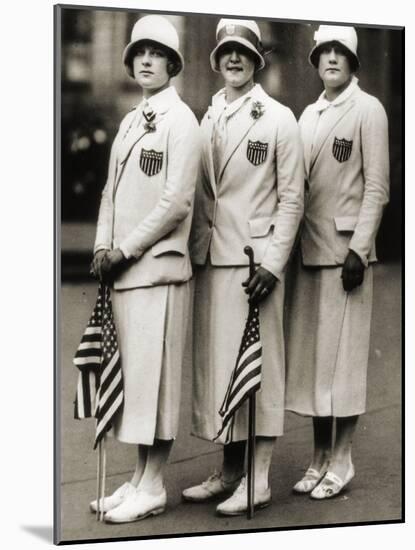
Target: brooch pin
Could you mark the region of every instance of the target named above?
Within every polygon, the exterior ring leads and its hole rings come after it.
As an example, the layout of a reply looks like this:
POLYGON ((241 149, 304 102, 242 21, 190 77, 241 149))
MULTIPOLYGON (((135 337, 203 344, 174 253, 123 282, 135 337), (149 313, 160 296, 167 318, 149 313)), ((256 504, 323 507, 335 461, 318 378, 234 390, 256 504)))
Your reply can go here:
POLYGON ((147 113, 143 111, 143 115, 146 121, 144 125, 144 129, 148 132, 155 132, 156 130, 156 126, 154 120, 156 116, 156 112, 155 114, 153 110, 151 110, 147 113))
POLYGON ((260 101, 256 101, 252 103, 251 113, 250 111, 250 113, 251 117, 255 120, 259 119, 264 113, 265 109, 264 110, 264 106, 260 101))

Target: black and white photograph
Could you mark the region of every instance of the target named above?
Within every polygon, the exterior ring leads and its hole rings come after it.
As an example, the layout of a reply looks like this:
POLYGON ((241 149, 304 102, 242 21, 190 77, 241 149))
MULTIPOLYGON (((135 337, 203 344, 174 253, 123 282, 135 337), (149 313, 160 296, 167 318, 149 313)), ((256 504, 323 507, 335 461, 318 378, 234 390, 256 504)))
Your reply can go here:
MULTIPOLYGON (((355 5, 272 5, 169 2, 98 1, 56 4, 47 0, 38 10, 24 5, 20 38, 6 40, 14 72, 21 72, 25 86, 15 83, 13 130, 3 132, 12 148, 6 180, 12 166, 19 175, 21 210, 6 212, 9 228, 19 226, 11 244, 21 263, 10 255, 6 272, 20 290, 6 292, 10 333, 5 367, 16 379, 7 389, 4 504, 16 519, 10 541, 25 536, 24 546, 50 544, 163 546, 212 545, 303 546, 374 544, 380 549, 402 540, 412 513, 405 459, 411 443, 407 424, 411 399, 404 363, 411 364, 405 303, 410 266, 405 253, 405 223, 410 221, 405 158, 406 81, 410 33, 406 14, 361 10, 355 5), (26 156, 14 162, 23 123, 30 133, 26 156), (17 70, 20 42, 27 42, 24 61, 17 70), (22 318, 29 332, 14 335, 22 318), (44 79, 41 66, 47 59, 49 74, 44 79)), ((4 88, 12 95, 13 78, 4 88)))
POLYGON ((55 8, 57 163, 60 230, 61 320, 57 390, 59 480, 56 514, 57 541, 70 542, 396 522, 402 522, 402 213, 403 65, 404 28, 394 27, 162 12, 61 5, 55 8))

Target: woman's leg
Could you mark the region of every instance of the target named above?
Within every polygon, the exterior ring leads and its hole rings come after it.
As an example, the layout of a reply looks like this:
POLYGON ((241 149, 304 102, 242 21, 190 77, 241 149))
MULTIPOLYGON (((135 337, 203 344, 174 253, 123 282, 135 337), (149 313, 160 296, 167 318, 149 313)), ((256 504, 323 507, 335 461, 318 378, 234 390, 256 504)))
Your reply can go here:
POLYGON ((344 480, 352 464, 351 450, 352 452, 352 441, 356 428, 359 415, 336 418, 336 436, 330 466, 330 470, 342 479, 344 480))
POLYGON ((232 442, 224 445, 223 452, 223 464, 222 473, 224 482, 230 483, 240 478, 244 474, 245 470, 244 466, 245 462, 245 457, 246 441, 239 441, 237 442, 232 442))
POLYGON ((273 448, 277 438, 275 437, 256 437, 255 448, 255 488, 259 493, 263 492, 269 488, 269 472, 271 463, 273 448))
POLYGON ((312 460, 304 476, 293 487, 294 492, 301 493, 308 493, 313 490, 327 471, 332 449, 333 417, 313 417, 314 448, 312 460))
POLYGON ((313 456, 310 468, 320 471, 324 465, 330 458, 332 450, 333 440, 333 417, 313 417, 314 447, 313 456))
POLYGON ((138 488, 148 493, 155 494, 160 494, 164 487, 164 468, 166 464, 173 444, 173 440, 165 440, 155 439, 153 446, 147 446, 147 457, 145 466, 138 488))
POLYGON ((140 482, 146 466, 148 450, 148 446, 142 445, 137 445, 137 460, 136 464, 135 471, 131 480, 131 484, 137 487, 140 482))

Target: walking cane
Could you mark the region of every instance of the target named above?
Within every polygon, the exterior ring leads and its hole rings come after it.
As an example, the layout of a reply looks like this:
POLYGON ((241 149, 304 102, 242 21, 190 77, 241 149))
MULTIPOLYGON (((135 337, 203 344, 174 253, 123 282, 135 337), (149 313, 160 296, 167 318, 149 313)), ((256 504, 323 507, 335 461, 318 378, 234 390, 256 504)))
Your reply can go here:
MULTIPOLYGON (((252 519, 254 515, 255 473, 255 428, 256 420, 255 422, 256 406, 256 392, 254 392, 249 396, 248 403, 248 450, 247 448, 248 456, 248 479, 247 502, 247 519, 252 519)), ((255 273, 254 254, 253 249, 249 246, 244 247, 244 252, 249 258, 249 280, 251 280, 255 273)), ((249 306, 250 310, 254 307, 251 303, 249 306)))

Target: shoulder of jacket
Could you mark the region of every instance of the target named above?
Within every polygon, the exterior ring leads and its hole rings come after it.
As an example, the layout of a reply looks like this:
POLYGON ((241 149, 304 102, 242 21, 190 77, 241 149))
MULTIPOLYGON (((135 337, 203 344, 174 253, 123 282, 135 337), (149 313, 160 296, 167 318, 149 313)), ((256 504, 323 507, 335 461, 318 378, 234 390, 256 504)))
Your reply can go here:
POLYGON ((381 107, 383 110, 383 106, 380 100, 376 97, 364 91, 359 88, 358 91, 357 97, 362 103, 363 104, 369 106, 373 108, 377 108, 381 107))
POLYGON ((356 105, 359 111, 362 115, 363 119, 372 117, 387 118, 386 112, 384 107, 380 100, 376 97, 364 91, 359 88, 356 93, 354 97, 356 105))
POLYGON ((200 131, 199 124, 193 112, 185 102, 181 101, 174 104, 167 114, 168 119, 169 133, 172 136, 189 138, 189 140, 196 139, 200 131))
POLYGON ((277 113, 281 116, 292 117, 294 116, 292 110, 286 105, 276 99, 273 98, 269 96, 267 96, 268 100, 267 101, 269 108, 273 111, 277 113))
POLYGON ((126 113, 122 119, 120 124, 120 128, 124 126, 130 122, 135 116, 136 111, 137 107, 133 107, 130 111, 126 113))
POLYGON ((177 100, 170 106, 169 111, 170 115, 176 118, 178 118, 182 116, 186 116, 190 119, 195 117, 194 113, 188 105, 188 104, 183 101, 179 96, 177 100))

